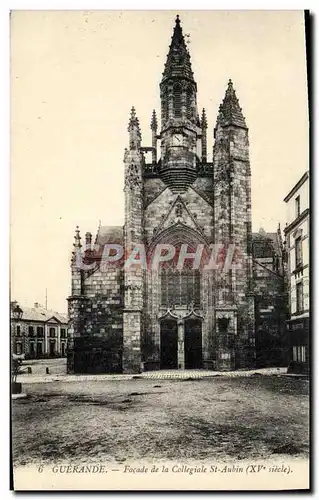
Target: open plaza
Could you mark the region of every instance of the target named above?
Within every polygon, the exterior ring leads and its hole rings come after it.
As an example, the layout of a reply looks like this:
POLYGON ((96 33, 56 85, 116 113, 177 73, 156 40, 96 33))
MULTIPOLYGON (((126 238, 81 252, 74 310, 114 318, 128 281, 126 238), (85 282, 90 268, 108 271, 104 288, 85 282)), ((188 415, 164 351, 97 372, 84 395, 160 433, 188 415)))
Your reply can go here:
POLYGON ((116 463, 128 465, 134 461, 189 460, 210 463, 217 461, 236 461, 248 459, 271 458, 275 459, 295 457, 304 458, 308 457, 309 391, 309 382, 306 377, 289 376, 284 369, 276 369, 228 372, 221 373, 198 370, 151 372, 138 375, 65 375, 65 359, 24 362, 23 367, 31 366, 32 374, 26 372, 17 377, 26 396, 12 401, 13 421, 13 466, 21 466, 33 464, 73 464, 116 463), (47 366, 50 373, 46 374, 47 366))

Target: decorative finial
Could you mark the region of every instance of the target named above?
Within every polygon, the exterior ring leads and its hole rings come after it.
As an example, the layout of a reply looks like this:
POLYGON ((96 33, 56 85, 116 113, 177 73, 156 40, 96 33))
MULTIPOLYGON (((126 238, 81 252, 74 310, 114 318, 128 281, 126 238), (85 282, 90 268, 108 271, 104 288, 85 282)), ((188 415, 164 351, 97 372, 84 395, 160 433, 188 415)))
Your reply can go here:
POLYGON ((75 234, 74 239, 74 247, 80 248, 81 246, 81 238, 80 233, 79 226, 76 226, 75 234))
POLYGON ((204 107, 202 111, 201 124, 202 128, 207 128, 207 121, 205 108, 204 107))
POLYGON ((155 110, 153 110, 151 122, 150 126, 151 130, 156 131, 157 129, 158 124, 157 122, 157 118, 155 110))
POLYGON ((90 245, 92 241, 92 234, 90 232, 86 232, 85 236, 86 244, 86 245, 90 245))
POLYGON ((133 106, 132 105, 131 112, 131 113, 129 121, 128 129, 130 136, 130 149, 135 149, 140 147, 141 139, 141 133, 140 128, 139 121, 136 115, 135 107, 133 106))
POLYGON ((130 116, 128 128, 129 132, 132 128, 137 127, 139 130, 139 121, 136 115, 136 111, 134 106, 132 106, 130 116))
POLYGON ((136 117, 136 113, 135 108, 136 107, 132 106, 130 116, 129 125, 132 125, 135 121, 136 117))
POLYGON ((176 21, 175 19, 176 24, 180 24, 180 19, 178 13, 176 16, 176 21))

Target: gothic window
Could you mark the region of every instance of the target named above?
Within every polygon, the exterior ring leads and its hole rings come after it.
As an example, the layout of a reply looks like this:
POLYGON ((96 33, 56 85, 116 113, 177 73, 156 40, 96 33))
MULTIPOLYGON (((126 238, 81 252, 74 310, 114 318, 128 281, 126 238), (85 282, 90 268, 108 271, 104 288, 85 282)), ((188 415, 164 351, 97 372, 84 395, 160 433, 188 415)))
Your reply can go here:
POLYGON ((181 97, 182 91, 181 93, 181 88, 179 85, 175 85, 174 88, 173 93, 174 101, 174 116, 177 117, 181 117, 181 97))
POLYGON ((192 115, 192 91, 191 87, 188 87, 186 93, 186 110, 187 118, 190 119, 191 119, 192 115))
POLYGON ((168 119, 168 93, 166 88, 165 90, 162 97, 162 120, 165 121, 168 119))
POLYGON ((163 306, 189 306, 192 302, 197 308, 200 304, 200 275, 199 270, 186 269, 180 270, 167 268, 169 269, 162 269, 161 274, 161 302, 163 306))

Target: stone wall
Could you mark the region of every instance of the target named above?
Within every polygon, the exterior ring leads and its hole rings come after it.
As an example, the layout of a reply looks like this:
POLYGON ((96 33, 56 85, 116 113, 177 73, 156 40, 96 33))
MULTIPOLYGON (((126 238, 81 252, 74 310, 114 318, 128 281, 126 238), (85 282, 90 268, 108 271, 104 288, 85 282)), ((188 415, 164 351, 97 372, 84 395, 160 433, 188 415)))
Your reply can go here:
POLYGON ((82 295, 68 297, 70 323, 69 330, 68 373, 95 373, 118 372, 122 371, 123 319, 123 271, 115 266, 109 265, 104 268, 98 269, 93 273, 82 279, 82 295))

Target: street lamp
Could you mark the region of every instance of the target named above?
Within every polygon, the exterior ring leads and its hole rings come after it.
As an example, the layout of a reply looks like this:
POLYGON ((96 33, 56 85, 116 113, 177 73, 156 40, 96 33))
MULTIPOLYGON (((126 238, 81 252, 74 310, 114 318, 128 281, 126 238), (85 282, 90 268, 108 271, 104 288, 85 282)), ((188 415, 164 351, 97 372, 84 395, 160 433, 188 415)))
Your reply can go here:
POLYGON ((21 319, 23 314, 23 310, 21 309, 19 305, 16 305, 12 312, 12 315, 14 319, 19 320, 21 319))

